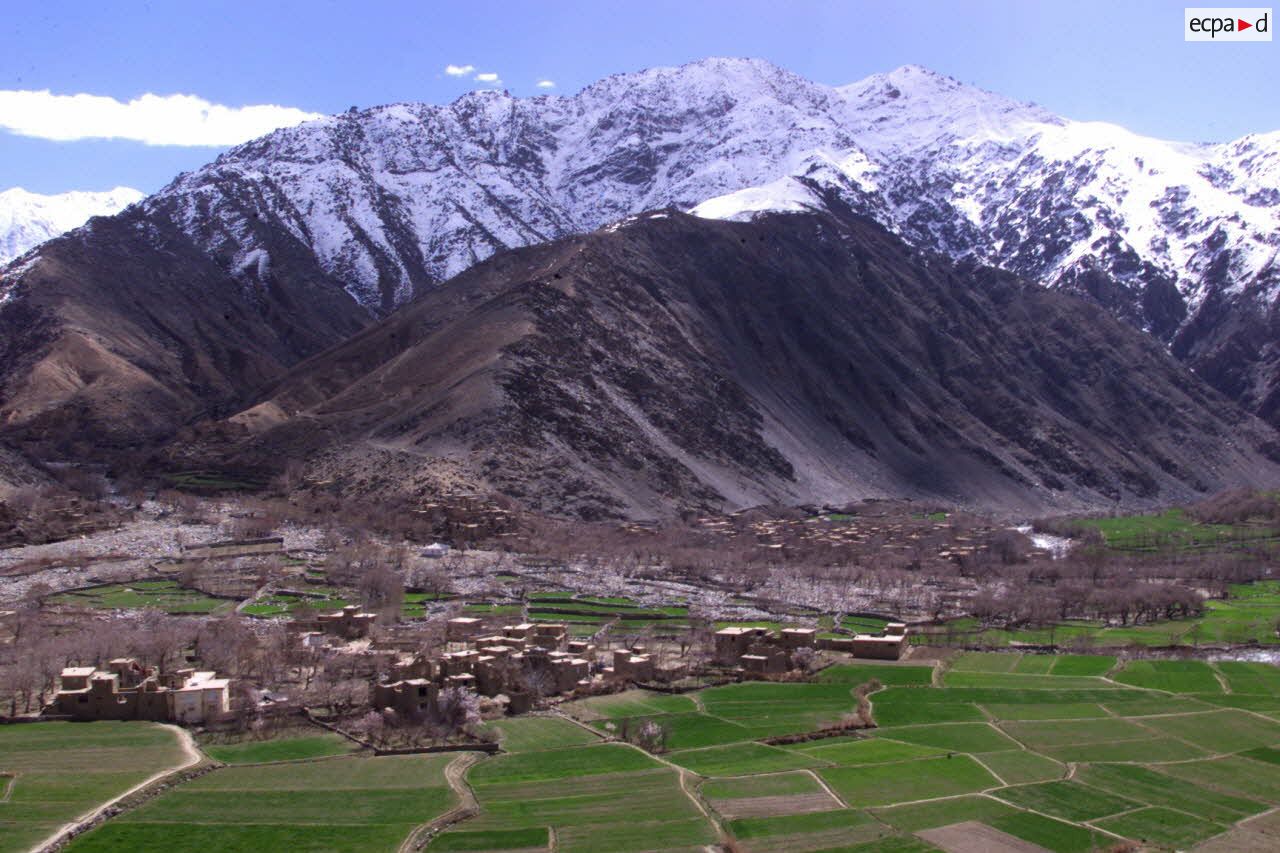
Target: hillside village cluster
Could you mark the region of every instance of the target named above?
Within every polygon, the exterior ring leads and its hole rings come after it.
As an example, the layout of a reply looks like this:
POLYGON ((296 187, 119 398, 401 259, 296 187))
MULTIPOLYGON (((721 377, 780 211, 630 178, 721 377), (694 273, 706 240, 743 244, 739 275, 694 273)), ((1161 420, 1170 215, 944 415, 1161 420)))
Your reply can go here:
MULTIPOLYGON (((405 721, 436 718, 441 690, 457 689, 500 700, 507 714, 524 714, 545 698, 593 693, 631 684, 669 684, 693 674, 688 662, 664 660, 641 644, 604 650, 589 640, 570 639, 566 624, 543 622, 508 624, 494 630, 484 618, 462 616, 447 620, 444 646, 433 651, 403 648, 412 643, 392 640, 368 643, 377 617, 352 604, 338 611, 288 623, 299 645, 310 648, 359 644, 358 654, 383 656, 386 668, 375 668, 368 699, 372 711, 393 712, 405 721)), ((231 681, 211 671, 180 669, 164 674, 127 657, 110 661, 104 668, 74 666, 62 669, 59 689, 42 713, 47 716, 86 720, 145 720, 197 724, 217 721, 231 712, 231 681)), ((819 649, 883 660, 898 660, 906 647, 907 625, 889 622, 883 635, 820 638, 813 628, 725 627, 715 633, 710 669, 721 675, 763 679, 804 669, 819 649)))

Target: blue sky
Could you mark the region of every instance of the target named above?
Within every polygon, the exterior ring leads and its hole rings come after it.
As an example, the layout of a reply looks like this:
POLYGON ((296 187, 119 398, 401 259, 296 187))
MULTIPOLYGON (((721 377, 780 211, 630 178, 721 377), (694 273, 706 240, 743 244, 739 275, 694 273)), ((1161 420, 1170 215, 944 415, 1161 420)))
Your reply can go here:
MULTIPOLYGON (((1000 93, 1037 102, 1067 117, 1113 121, 1145 134, 1193 141, 1231 139, 1249 132, 1280 129, 1280 44, 1211 44, 1183 42, 1183 2, 994 2, 774 2, 699 0, 630 2, 502 2, 486 4, 430 2, 182 2, 66 3, 53 1, 7 10, 0 20, 0 96, 20 90, 48 90, 55 95, 89 94, 127 101, 146 95, 190 94, 219 106, 278 105, 318 114, 408 99, 445 104, 476 85, 475 73, 494 73, 512 94, 572 93, 604 75, 718 55, 763 57, 821 83, 842 84, 913 62, 1000 93), (444 74, 446 65, 475 67, 464 77, 444 74), (538 89, 539 80, 554 81, 555 88, 538 89)), ((180 171, 207 163, 225 146, 94 139, 56 141, 0 130, 0 189, 18 185, 40 193, 130 185, 152 192, 180 171)), ((76 125, 76 104, 67 101, 65 123, 76 125)))

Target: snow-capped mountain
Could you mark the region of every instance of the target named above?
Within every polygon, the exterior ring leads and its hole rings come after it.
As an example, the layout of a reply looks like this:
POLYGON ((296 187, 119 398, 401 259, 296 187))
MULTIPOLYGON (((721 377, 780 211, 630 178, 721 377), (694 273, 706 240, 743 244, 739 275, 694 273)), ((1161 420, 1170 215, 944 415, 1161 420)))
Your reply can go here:
MULTIPOLYGON (((211 321, 190 305, 180 316, 192 328, 180 334, 167 320, 153 329, 174 347, 159 385, 184 375, 192 402, 244 389, 241 375, 266 376, 312 353, 334 332, 383 314, 498 251, 623 223, 639 212, 670 207, 719 219, 825 206, 867 215, 920 249, 999 267, 1083 295, 1158 338, 1212 386, 1280 425, 1280 312, 1273 312, 1280 283, 1280 133, 1258 134, 1222 144, 1184 144, 1146 138, 1113 125, 1074 121, 911 65, 839 88, 817 84, 760 60, 710 59, 690 64, 607 77, 572 96, 518 98, 496 91, 473 92, 446 106, 406 103, 351 111, 278 131, 235 148, 95 230, 86 227, 0 271, 0 303, 18 311, 55 285, 77 295, 128 286, 138 293, 113 292, 124 314, 171 290, 192 302, 220 300, 211 321), (249 372, 235 346, 250 318, 263 333, 249 372), (179 352, 193 336, 218 342, 215 359, 179 352), (192 366, 217 368, 199 383, 189 379, 192 366)), ((111 355, 150 340, 151 331, 112 343, 111 355)), ((25 319, 14 327, 39 331, 25 319)))
POLYGON ((112 215, 143 198, 145 193, 127 187, 118 187, 105 192, 88 192, 78 191, 49 195, 33 193, 18 187, 0 192, 0 264, 6 263, 39 244, 82 225, 91 217, 112 215))
POLYGON ((1224 145, 1189 145, 1146 138, 1112 125, 1068 120, 911 65, 840 88, 818 85, 760 60, 711 60, 607 78, 570 97, 515 98, 500 92, 475 92, 447 106, 399 104, 335 116, 277 132, 235 149, 203 169, 184 176, 146 203, 151 211, 176 218, 210 252, 221 253, 244 278, 256 276, 264 241, 254 236, 267 222, 300 239, 367 306, 387 310, 421 287, 451 276, 495 251, 602 226, 638 211, 671 205, 688 209, 715 197, 812 173, 838 186, 852 202, 917 244, 959 257, 970 255, 1052 284, 1100 271, 1135 297, 1132 319, 1167 336, 1184 316, 1183 306, 1143 312, 1141 296, 1153 281, 1172 283, 1192 311, 1216 285, 1239 290, 1258 283, 1269 300, 1279 280, 1275 260, 1280 220, 1280 133, 1250 136, 1224 145))

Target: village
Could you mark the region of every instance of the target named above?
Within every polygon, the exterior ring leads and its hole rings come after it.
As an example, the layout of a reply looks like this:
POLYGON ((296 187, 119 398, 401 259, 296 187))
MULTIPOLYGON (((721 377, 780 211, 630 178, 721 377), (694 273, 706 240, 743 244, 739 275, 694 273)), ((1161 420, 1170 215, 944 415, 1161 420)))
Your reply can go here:
MULTIPOLYGON (((247 832, 255 849, 282 849, 319 819, 322 847, 340 835, 356 849, 594 850, 601 841, 631 852, 665 847, 757 850, 798 833, 807 851, 858 838, 900 840, 941 826, 969 846, 989 841, 989 826, 1050 851, 1102 848, 1151 829, 1125 818, 1133 800, 1158 811, 1168 799, 1126 780, 1116 817, 1095 823, 1040 797, 1061 790, 1094 806, 1098 796, 1069 778, 1068 761, 1094 775, 1114 753, 1159 774, 1211 749, 1240 752, 1214 761, 1264 763, 1243 757, 1280 743, 1280 723, 1221 703, 1241 701, 1280 714, 1280 684, 1270 664, 1213 659, 1222 650, 1157 647, 1169 629, 1267 632, 1252 614, 1273 613, 1272 580, 1231 585, 1233 598, 1210 609, 1174 583, 1134 583, 1132 572, 1196 571, 1229 584, 1252 565, 1209 556, 1135 559, 1120 549, 1069 554, 1062 537, 936 509, 873 502, 847 507, 748 511, 672 524, 545 524, 466 496, 436 499, 372 534, 346 514, 249 500, 167 494, 85 520, 82 504, 68 503, 67 535, 0 549, 0 780, 30 797, 46 767, 58 765, 59 797, 69 797, 89 762, 145 767, 113 788, 124 799, 17 807, 50 818, 32 825, 30 846, 61 837, 73 852, 131 849, 138 829, 167 841, 195 832, 222 846, 230 833, 247 832), (1097 618, 1093 631, 1120 639, 1110 649, 1051 625, 1076 604, 1145 614, 1097 618), (1083 715, 1062 738, 1058 712, 1083 715), (1029 631, 1023 610, 1050 627, 1029 631), (898 815, 928 809, 922 824, 898 815), (752 840, 757 820, 771 835, 752 840), (249 813, 265 820, 240 829, 249 813)), ((1236 818, 1203 821, 1177 813, 1197 839, 1226 831, 1236 818)), ((1243 525, 1221 540, 1223 550, 1268 545, 1243 525)), ((1087 543, 1090 535, 1066 524, 1047 526, 1087 543)))
MULTIPOLYGON (((724 627, 711 635, 711 649, 684 649, 678 659, 665 643, 654 649, 641 644, 605 649, 587 640, 570 640, 565 623, 534 622, 493 626, 480 617, 454 617, 445 623, 444 643, 436 649, 417 648, 403 640, 371 641, 378 618, 355 605, 287 624, 299 650, 329 650, 333 667, 377 673, 370 682, 366 708, 413 724, 439 720, 442 690, 490 698, 504 714, 519 715, 556 700, 581 698, 641 686, 669 687, 684 680, 686 691, 714 681, 780 678, 808 675, 818 666, 817 654, 827 653, 827 664, 841 657, 897 661, 908 651, 906 624, 888 623, 883 634, 819 639, 814 628, 724 627)), ((138 720, 217 725, 231 719, 232 682, 214 672, 185 668, 163 673, 132 658, 116 658, 102 666, 66 666, 59 672, 58 689, 40 714, 45 719, 96 720, 138 720)), ((296 703, 260 690, 264 706, 296 707, 296 703)), ((349 713, 362 713, 355 702, 349 713)))
MULTIPOLYGON (((460 548, 438 540, 414 546, 367 538, 355 541, 323 529, 257 519, 240 504, 173 498, 174 503, 145 502, 142 521, 49 544, 12 548, 0 555, 0 579, 14 608, 0 612, 0 638, 12 655, 5 699, 10 714, 81 720, 160 720, 230 729, 304 713, 335 722, 381 713, 415 744, 459 735, 439 728, 441 692, 474 695, 487 716, 523 714, 562 701, 643 684, 684 691, 727 680, 802 678, 821 666, 846 657, 895 660, 910 654, 905 625, 887 611, 852 616, 810 605, 814 591, 760 589, 750 596, 751 580, 724 583, 646 567, 643 560, 616 557, 617 543, 600 544, 601 559, 586 562, 544 542, 545 557, 475 545, 511 536, 507 513, 467 497, 426 504, 460 548)), ((850 534, 764 520, 749 523, 742 534, 753 539, 804 536, 826 549, 850 534)), ((653 530, 622 525, 621 541, 650 537, 653 530)), ((703 519, 698 536, 722 537, 717 521, 703 519)), ((852 541, 878 534, 875 522, 852 541)), ((938 521, 916 522, 921 530, 939 527, 938 521)))

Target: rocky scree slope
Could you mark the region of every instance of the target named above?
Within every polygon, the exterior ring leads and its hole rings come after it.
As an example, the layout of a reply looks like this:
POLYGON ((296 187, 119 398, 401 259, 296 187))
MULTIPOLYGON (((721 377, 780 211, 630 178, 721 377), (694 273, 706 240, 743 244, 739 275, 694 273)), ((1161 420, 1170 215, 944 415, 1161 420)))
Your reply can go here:
POLYGON ((918 251, 832 196, 821 213, 770 214, 744 222, 708 220, 670 211, 642 215, 593 233, 499 255, 469 270, 290 372, 255 405, 225 421, 196 458, 201 464, 267 467, 282 459, 325 459, 325 479, 355 493, 406 489, 422 470, 443 466, 467 472, 475 487, 503 492, 536 509, 585 517, 651 517, 673 512, 894 495, 1028 511, 1054 507, 1151 504, 1233 484, 1266 482, 1278 474, 1273 431, 1198 381, 1155 341, 1079 298, 1040 288, 1001 271, 918 251), (378 467, 367 464, 371 447, 380 452, 378 467))

